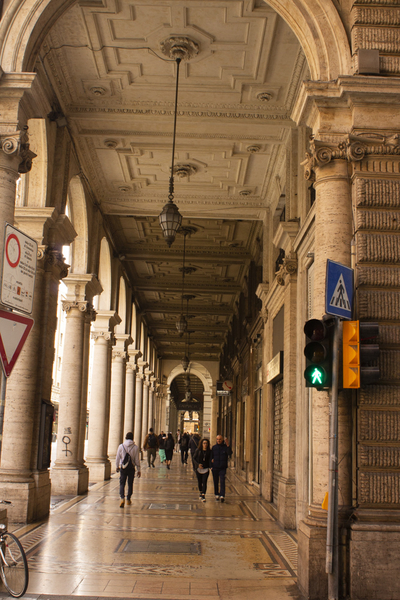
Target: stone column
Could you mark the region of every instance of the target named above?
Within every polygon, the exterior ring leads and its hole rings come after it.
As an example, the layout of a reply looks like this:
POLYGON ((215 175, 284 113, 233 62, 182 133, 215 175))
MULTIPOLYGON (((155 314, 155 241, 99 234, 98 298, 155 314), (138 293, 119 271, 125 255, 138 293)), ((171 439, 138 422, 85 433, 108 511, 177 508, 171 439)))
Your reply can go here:
POLYGON ((126 364, 125 397, 125 404, 124 425, 123 429, 125 434, 130 431, 134 433, 135 403, 136 374, 137 370, 136 360, 141 356, 141 351, 134 349, 129 349, 128 354, 129 360, 126 364))
POLYGON ((94 341, 93 371, 92 380, 90 402, 89 430, 88 451, 86 462, 89 469, 89 479, 93 481, 100 481, 109 479, 111 475, 111 464, 107 455, 107 448, 110 405, 110 351, 113 334, 112 329, 119 319, 114 311, 98 311, 92 333, 94 341))
POLYGON ((155 384, 156 378, 154 377, 150 377, 149 396, 149 407, 148 424, 148 428, 152 427, 155 428, 155 423, 154 425, 155 417, 155 406, 154 408, 155 400, 155 384))
POLYGON ((142 434, 141 447, 143 447, 143 443, 146 436, 148 432, 148 427, 149 405, 149 390, 150 382, 146 374, 143 381, 143 400, 142 407, 143 405, 142 420, 142 434))
POLYGON ((92 306, 85 298, 92 298, 95 286, 99 292, 100 285, 91 274, 71 274, 66 278, 67 292, 63 307, 67 314, 63 354, 59 407, 57 457, 55 465, 52 470, 52 492, 58 494, 78 495, 88 492, 88 470, 84 463, 84 450, 82 420, 86 423, 88 356, 88 329, 87 324, 93 316, 92 306))
POLYGON ((136 373, 135 398, 135 409, 134 432, 134 440, 140 449, 142 448, 142 415, 143 393, 143 379, 144 375, 140 372, 136 373))
POLYGON ((110 419, 108 443, 108 455, 112 463, 115 459, 118 446, 124 439, 123 431, 125 407, 125 388, 126 366, 126 345, 132 342, 132 338, 128 335, 124 334, 115 334, 115 345, 112 350, 111 382, 110 403, 110 419))
POLYGON ((83 355, 85 315, 88 307, 86 301, 76 302, 63 301, 63 310, 67 312, 65 335, 63 350, 63 361, 61 378, 59 406, 57 455, 56 463, 52 471, 52 482, 53 492, 59 495, 66 494, 74 495, 86 493, 88 487, 88 469, 83 463, 83 455, 79 454, 81 407, 82 382, 84 366, 82 361, 83 355))
POLYGON ((58 281, 68 273, 59 247, 63 244, 72 242, 76 234, 66 215, 58 216, 57 210, 50 208, 33 209, 26 207, 16 210, 16 226, 44 245, 40 245, 35 284, 34 299, 32 316, 35 320, 35 324, 26 342, 7 384, 6 405, 3 434, 2 457, 0 475, 1 486, 6 497, 14 503, 9 511, 9 518, 19 522, 28 522, 45 517, 49 513, 51 487, 48 468, 50 464, 49 439, 50 400, 57 306, 58 281), (26 451, 17 462, 15 458, 15 447, 25 447, 26 451), (46 245, 51 239, 52 245, 46 245))
MULTIPOLYGON (((351 191, 346 153, 341 145, 335 146, 321 141, 313 140, 306 168, 306 177, 315 174, 316 206, 315 221, 313 318, 321 318, 325 312, 325 290, 326 262, 328 258, 350 267, 351 253, 352 217, 351 191)), ((303 592, 312 599, 327 595, 327 576, 325 572, 326 538, 326 523, 327 513, 320 507, 328 489, 329 465, 329 397, 327 392, 319 392, 313 388, 312 393, 312 412, 313 430, 309 433, 312 437, 313 457, 312 503, 309 507, 308 518, 299 523, 299 585, 303 592)), ((349 416, 345 410, 339 424, 341 431, 339 453, 339 463, 340 457, 351 451, 351 441, 348 430, 349 416)), ((350 501, 341 497, 340 503, 345 504, 350 501)))

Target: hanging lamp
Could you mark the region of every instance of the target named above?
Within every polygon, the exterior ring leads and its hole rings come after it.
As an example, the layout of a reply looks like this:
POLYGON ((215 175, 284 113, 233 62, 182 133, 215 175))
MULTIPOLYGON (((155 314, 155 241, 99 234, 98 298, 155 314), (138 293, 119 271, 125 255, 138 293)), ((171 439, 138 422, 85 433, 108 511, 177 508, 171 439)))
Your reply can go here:
POLYGON ((172 155, 171 168, 169 182, 169 202, 164 206, 162 211, 159 216, 159 221, 166 243, 170 248, 175 239, 177 232, 181 226, 182 220, 182 216, 173 200, 174 200, 174 166, 176 135, 177 108, 179 75, 179 67, 182 59, 179 57, 176 58, 176 78, 175 101, 174 117, 173 138, 172 155))

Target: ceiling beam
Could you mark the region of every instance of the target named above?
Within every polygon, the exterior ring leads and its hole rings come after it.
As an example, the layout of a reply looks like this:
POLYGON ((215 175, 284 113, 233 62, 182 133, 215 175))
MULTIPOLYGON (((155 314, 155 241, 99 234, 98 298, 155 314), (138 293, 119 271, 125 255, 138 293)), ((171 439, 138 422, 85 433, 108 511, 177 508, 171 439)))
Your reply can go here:
MULTIPOLYGON (((205 281, 197 281, 194 285, 190 280, 190 275, 185 278, 185 287, 190 294, 195 293, 226 294, 235 295, 242 290, 241 286, 233 282, 222 282, 218 284, 205 281)), ((151 280, 141 279, 135 279, 133 283, 133 289, 140 291, 176 291, 181 289, 182 285, 182 280, 179 281, 168 278, 168 280, 153 278, 151 280)))
MULTIPOLYGON (((231 316, 234 312, 234 308, 226 305, 216 305, 209 304, 205 305, 190 305, 190 313, 194 313, 197 315, 208 315, 213 316, 224 315, 231 316)), ((154 302, 156 303, 150 303, 141 307, 141 311, 143 314, 154 313, 181 314, 182 310, 181 306, 178 304, 169 305, 168 303, 154 302)))

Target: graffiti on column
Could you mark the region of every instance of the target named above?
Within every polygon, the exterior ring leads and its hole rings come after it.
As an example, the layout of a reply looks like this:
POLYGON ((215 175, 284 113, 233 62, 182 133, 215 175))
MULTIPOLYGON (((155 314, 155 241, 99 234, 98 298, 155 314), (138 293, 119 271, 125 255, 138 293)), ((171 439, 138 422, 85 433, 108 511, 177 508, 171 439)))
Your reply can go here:
POLYGON ((62 443, 64 443, 65 447, 63 450, 64 453, 65 451, 65 455, 68 456, 68 454, 72 455, 72 451, 68 449, 68 445, 70 444, 71 440, 69 436, 65 435, 64 435, 62 439, 62 443))

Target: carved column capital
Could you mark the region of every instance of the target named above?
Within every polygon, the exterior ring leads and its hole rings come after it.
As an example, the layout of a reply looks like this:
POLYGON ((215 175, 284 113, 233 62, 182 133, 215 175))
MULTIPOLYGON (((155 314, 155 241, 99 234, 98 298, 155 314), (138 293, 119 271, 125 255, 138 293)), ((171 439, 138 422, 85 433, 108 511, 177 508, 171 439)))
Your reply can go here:
POLYGON ((113 336, 112 332, 108 331, 96 331, 96 330, 91 332, 91 337, 95 342, 100 339, 104 339, 105 341, 109 342, 112 340, 113 336))
POLYGON ((350 163, 359 162, 368 156, 385 156, 389 155, 400 156, 400 132, 395 132, 384 134, 373 132, 365 132, 361 134, 350 134, 335 144, 312 138, 310 144, 310 152, 306 152, 306 159, 301 163, 304 167, 304 172, 306 180, 315 180, 315 168, 321 168, 328 164, 333 160, 339 159, 348 161, 350 163))
POLYGON ((85 314, 87 310, 90 310, 90 306, 88 302, 86 301, 75 301, 63 300, 62 303, 62 307, 64 311, 68 313, 69 312, 73 309, 77 309, 81 312, 85 314))
POLYGON ((0 134, 0 149, 6 156, 18 158, 19 162, 18 169, 18 173, 26 173, 30 171, 32 167, 32 161, 37 155, 29 149, 29 141, 27 130, 27 126, 21 131, 16 131, 13 133, 0 134))
POLYGON ((276 280, 278 285, 285 286, 287 278, 288 276, 289 278, 297 273, 298 263, 297 256, 293 251, 289 256, 284 258, 282 263, 279 269, 276 273, 276 280))

